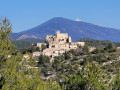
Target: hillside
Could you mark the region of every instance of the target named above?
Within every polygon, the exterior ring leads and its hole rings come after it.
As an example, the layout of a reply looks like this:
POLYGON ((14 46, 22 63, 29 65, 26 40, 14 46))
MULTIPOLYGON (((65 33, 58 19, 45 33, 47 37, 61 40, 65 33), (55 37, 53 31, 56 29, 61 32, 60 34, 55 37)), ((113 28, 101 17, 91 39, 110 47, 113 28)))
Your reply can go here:
MULTIPOLYGON (((84 42, 89 46, 100 48, 103 48, 111 41, 107 40, 97 40, 88 38, 85 38, 78 40, 84 42)), ((120 43, 118 42, 111 42, 113 43, 115 47, 120 47, 120 43)))
POLYGON ((12 40, 20 40, 29 42, 34 43, 40 42, 44 42, 45 40, 40 38, 33 35, 23 34, 16 33, 12 33, 11 32, 10 37, 12 37, 12 40))
POLYGON ((73 41, 76 41, 82 38, 86 38, 84 37, 100 40, 108 40, 116 42, 119 42, 120 41, 119 37, 120 39, 120 30, 112 28, 109 28, 93 24, 82 21, 75 21, 60 17, 56 17, 56 18, 51 19, 44 23, 31 29, 18 33, 19 34, 26 35, 24 34, 33 35, 41 38, 45 38, 47 36, 45 35, 54 34, 56 30, 60 30, 63 33, 68 33, 69 35, 70 36, 71 36, 73 41))
POLYGON ((28 48, 32 46, 32 43, 30 42, 18 40, 13 40, 12 43, 13 44, 15 45, 17 49, 23 49, 28 48))

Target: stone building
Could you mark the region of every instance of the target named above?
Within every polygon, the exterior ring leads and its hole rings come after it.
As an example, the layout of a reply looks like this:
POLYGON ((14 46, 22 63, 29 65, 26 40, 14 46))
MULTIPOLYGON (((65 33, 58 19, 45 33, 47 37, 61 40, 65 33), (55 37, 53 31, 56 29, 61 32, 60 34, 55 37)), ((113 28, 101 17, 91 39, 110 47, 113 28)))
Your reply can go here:
POLYGON ((42 46, 46 46, 46 43, 37 43, 37 48, 38 46, 41 50, 42 46))
POLYGON ((51 57, 52 58, 56 56, 62 55, 63 54, 71 49, 77 49, 79 45, 80 46, 84 46, 85 43, 83 42, 72 42, 70 35, 69 37, 67 33, 60 33, 60 31, 56 31, 56 34, 54 35, 47 35, 46 38, 46 43, 37 43, 37 47, 41 48, 43 46, 41 45, 46 45, 47 48, 43 50, 42 55, 46 55, 51 57))
POLYGON ((33 52, 32 54, 33 58, 36 57, 38 57, 44 53, 42 52, 33 52))
POLYGON ((60 48, 64 46, 65 48, 65 46, 68 47, 69 47, 69 45, 65 43, 71 43, 72 41, 71 42, 71 37, 69 37, 67 33, 60 33, 60 31, 56 31, 56 34, 54 35, 47 35, 46 38, 47 43, 48 41, 48 45, 49 47, 47 48, 60 48))

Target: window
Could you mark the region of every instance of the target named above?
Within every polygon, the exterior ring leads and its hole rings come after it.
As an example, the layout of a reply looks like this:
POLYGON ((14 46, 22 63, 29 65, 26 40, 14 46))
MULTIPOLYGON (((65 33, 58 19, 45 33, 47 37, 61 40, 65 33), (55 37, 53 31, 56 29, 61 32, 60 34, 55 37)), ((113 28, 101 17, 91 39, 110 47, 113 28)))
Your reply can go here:
POLYGON ((52 45, 52 48, 55 48, 55 45, 52 45))

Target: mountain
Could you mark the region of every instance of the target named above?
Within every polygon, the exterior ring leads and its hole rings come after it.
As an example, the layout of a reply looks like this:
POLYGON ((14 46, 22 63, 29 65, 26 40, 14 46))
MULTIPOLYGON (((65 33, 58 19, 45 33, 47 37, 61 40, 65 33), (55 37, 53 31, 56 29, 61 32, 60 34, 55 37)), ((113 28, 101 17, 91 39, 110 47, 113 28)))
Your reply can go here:
POLYGON ((16 39, 19 40, 26 41, 35 43, 38 42, 44 42, 45 40, 40 38, 33 35, 29 35, 25 34, 26 35, 22 35, 16 39))
POLYGON ((9 35, 13 38, 11 39, 15 41, 16 40, 20 40, 34 43, 40 42, 44 42, 45 40, 40 38, 33 35, 23 34, 16 33, 12 33, 9 35))
POLYGON ((120 42, 120 30, 112 28, 105 27, 98 25, 93 24, 82 21, 78 21, 70 20, 65 18, 59 17, 55 17, 57 18, 53 18, 42 24, 38 26, 28 30, 18 33, 19 34, 26 35, 24 34, 33 35, 37 37, 42 38, 44 38, 45 40, 46 35, 54 34, 56 30, 60 30, 63 33, 68 33, 69 36, 71 36, 73 41, 76 41, 81 39, 82 38, 86 38, 86 37, 88 38, 100 40, 108 40, 116 42, 120 42))
POLYGON ((10 37, 12 37, 12 40, 17 40, 21 35, 22 37, 22 34, 16 33, 10 33, 10 37))

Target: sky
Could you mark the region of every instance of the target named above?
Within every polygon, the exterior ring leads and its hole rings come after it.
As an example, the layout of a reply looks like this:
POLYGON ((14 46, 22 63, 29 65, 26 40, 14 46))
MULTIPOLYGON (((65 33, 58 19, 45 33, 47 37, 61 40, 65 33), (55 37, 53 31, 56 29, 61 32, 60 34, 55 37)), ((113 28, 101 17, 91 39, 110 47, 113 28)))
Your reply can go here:
POLYGON ((19 32, 30 29, 43 23, 52 18, 57 17, 62 17, 74 20, 77 18, 86 22, 113 28, 120 29, 120 0, 0 0, 0 17, 7 17, 10 21, 12 25, 12 31, 15 32, 19 32))

